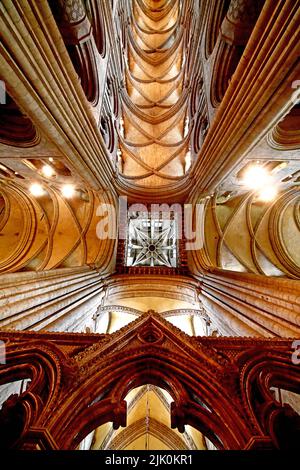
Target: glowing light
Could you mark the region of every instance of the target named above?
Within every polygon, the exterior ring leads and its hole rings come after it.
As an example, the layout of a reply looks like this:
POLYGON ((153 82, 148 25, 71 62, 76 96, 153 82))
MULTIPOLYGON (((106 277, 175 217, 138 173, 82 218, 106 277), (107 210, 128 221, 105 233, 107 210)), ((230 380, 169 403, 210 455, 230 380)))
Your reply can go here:
POLYGON ((42 168, 42 172, 43 176, 48 177, 48 178, 53 176, 54 175, 54 171, 52 167, 49 165, 44 165, 42 168))
POLYGON ((254 165, 250 167, 246 170, 246 171, 243 178, 243 183, 250 189, 251 189, 255 190, 260 189, 267 185, 271 184, 271 176, 267 170, 263 167, 258 165, 254 165))
POLYGON ((261 189, 260 190, 258 193, 258 198, 262 201, 266 202, 270 202, 274 200, 276 197, 278 193, 276 186, 272 185, 274 186, 267 186, 261 189))
POLYGON ((44 190, 42 186, 38 183, 34 183, 30 186, 29 190, 32 195, 36 197, 42 196, 44 194, 44 190))
POLYGON ((71 184, 67 184, 63 186, 61 190, 62 195, 66 198, 71 198, 73 197, 75 193, 75 189, 73 185, 71 184))
POLYGON ((52 162, 54 161, 53 157, 49 157, 49 161, 52 162))

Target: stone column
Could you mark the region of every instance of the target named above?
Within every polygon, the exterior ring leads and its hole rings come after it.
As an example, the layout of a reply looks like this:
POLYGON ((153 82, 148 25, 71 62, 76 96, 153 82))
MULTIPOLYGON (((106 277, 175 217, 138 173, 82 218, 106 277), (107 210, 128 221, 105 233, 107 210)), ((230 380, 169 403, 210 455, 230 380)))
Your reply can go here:
MULTIPOLYGON (((236 69, 226 93, 216 113, 198 157, 197 163, 193 169, 192 175, 198 183, 190 190, 189 201, 196 201, 199 194, 211 193, 243 158, 252 147, 254 136, 256 141, 263 138, 274 126, 294 105, 295 90, 293 84, 299 76, 299 36, 300 0, 288 0, 284 2, 277 0, 266 0, 263 8, 245 48, 243 55, 236 69)), ((242 42, 242 38, 238 41, 237 33, 234 42, 242 42)), ((230 15, 234 15, 233 6, 230 15)))
MULTIPOLYGON (((95 313, 103 295, 103 283, 100 274, 95 270, 87 266, 75 268, 64 268, 55 270, 36 272, 20 272, 1 275, 0 308, 0 328, 22 330, 36 330, 80 332, 84 332, 86 326, 93 323, 92 317, 95 313)), ((13 393, 20 393, 20 381, 0 385, 0 409, 3 402, 13 393)))
POLYGON ((216 268, 202 276, 200 300, 214 323, 220 330, 221 334, 230 335, 275 337, 300 337, 300 287, 299 282, 284 278, 277 278, 245 273, 226 271, 216 268))
POLYGON ((2 275, 2 286, 0 298, 0 328, 9 329, 22 329, 57 331, 83 331, 86 324, 92 322, 92 317, 96 311, 103 295, 102 278, 98 272, 88 267, 81 267, 77 268, 66 268, 41 272, 27 272, 2 275))
MULTIPOLYGON (((47 0, 40 0, 36 2, 26 2, 22 1, 17 4, 9 0, 5 0, 0 3, 0 28, 2 35, 2 42, 0 46, 0 63, 2 78, 5 82, 8 93, 49 141, 55 145, 71 164, 73 168, 91 188, 97 190, 106 188, 114 192, 111 179, 113 169, 108 157, 91 105, 87 100, 52 13, 47 0)), ((81 20, 83 4, 78 0, 74 2, 66 2, 66 8, 72 5, 77 8, 77 18, 81 20)), ((84 28, 88 29, 88 24, 84 24, 84 28)))

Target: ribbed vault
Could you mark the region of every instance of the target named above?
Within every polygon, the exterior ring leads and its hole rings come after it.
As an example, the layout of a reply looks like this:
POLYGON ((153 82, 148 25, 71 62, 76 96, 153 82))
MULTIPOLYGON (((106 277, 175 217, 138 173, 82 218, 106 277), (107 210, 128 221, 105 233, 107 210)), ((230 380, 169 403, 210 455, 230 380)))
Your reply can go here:
POLYGON ((124 77, 126 84, 121 93, 123 119, 118 131, 121 178, 140 186, 157 187, 171 183, 182 178, 188 169, 186 158, 189 147, 190 130, 186 117, 189 89, 183 86, 186 68, 186 43, 188 31, 183 25, 183 16, 186 12, 182 8, 182 3, 177 0, 156 1, 144 0, 137 0, 132 3, 130 23, 127 28, 124 47, 125 61, 124 77))
POLYGON ((145 385, 131 391, 126 398, 128 415, 126 428, 115 430, 110 422, 99 427, 83 440, 80 445, 80 449, 105 450, 129 450, 144 449, 149 450, 153 449, 184 450, 193 449, 193 450, 206 448, 204 436, 195 429, 188 426, 185 432, 181 435, 177 430, 171 429, 170 416, 170 404, 172 400, 169 394, 160 388, 153 385, 145 385))

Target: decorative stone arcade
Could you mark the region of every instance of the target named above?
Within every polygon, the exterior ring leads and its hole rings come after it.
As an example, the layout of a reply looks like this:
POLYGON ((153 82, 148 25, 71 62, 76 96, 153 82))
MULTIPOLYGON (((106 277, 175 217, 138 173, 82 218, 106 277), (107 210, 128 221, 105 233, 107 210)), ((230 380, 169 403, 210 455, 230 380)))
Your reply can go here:
POLYGON ((126 424, 126 396, 131 389, 148 383, 161 387, 170 393, 174 401, 171 406, 171 426, 182 432, 187 424, 196 428, 209 438, 218 449, 247 449, 294 448, 300 436, 300 416, 288 405, 282 406, 274 397, 270 388, 279 387, 296 392, 300 390, 300 367, 292 362, 293 347, 291 339, 189 337, 153 311, 149 311, 130 324, 113 334, 37 333, 32 331, 20 332, 1 332, 0 339, 6 343, 6 363, 0 366, 0 385, 14 380, 31 379, 27 389, 19 395, 13 395, 8 398, 0 413, 1 444, 6 447, 26 449, 75 449, 86 435, 98 426, 112 420, 115 429, 126 424))

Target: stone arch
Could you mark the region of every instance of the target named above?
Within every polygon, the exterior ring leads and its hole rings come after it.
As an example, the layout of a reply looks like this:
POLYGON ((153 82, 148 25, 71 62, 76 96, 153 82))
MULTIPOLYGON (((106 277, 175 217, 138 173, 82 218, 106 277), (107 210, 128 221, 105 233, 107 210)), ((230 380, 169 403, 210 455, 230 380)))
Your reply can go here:
POLYGON ((299 439, 300 433, 300 416, 287 404, 283 405, 276 400, 272 394, 270 388, 273 387, 281 387, 295 393, 299 393, 300 380, 299 373, 299 365, 292 362, 291 357, 292 352, 282 351, 277 351, 266 359, 266 351, 260 351, 253 355, 244 366, 241 376, 241 386, 243 399, 247 402, 251 421, 255 422, 260 427, 262 432, 270 435, 276 447, 281 449, 290 448, 287 444, 288 440, 299 439), (282 433, 281 421, 285 421, 285 432, 282 433))
POLYGON ((205 35, 205 56, 207 60, 211 54, 217 42, 221 24, 228 9, 231 0, 219 0, 214 2, 213 1, 209 3, 208 24, 206 28, 205 35))
MULTIPOLYGON (((55 429, 59 426, 61 430, 57 437, 61 448, 68 449, 75 449, 83 438, 98 426, 110 421, 114 422, 114 429, 126 425, 126 404, 124 399, 130 390, 148 383, 158 386, 169 392, 174 400, 171 410, 171 419, 172 427, 177 427, 183 433, 184 424, 189 424, 205 434, 219 449, 242 448, 245 444, 243 434, 247 430, 229 399, 217 388, 221 385, 213 378, 213 374, 208 378, 203 376, 193 377, 192 371, 188 370, 182 373, 181 364, 188 368, 188 363, 182 356, 175 359, 167 356, 164 350, 164 363, 158 348, 152 350, 151 358, 141 350, 133 352, 133 356, 124 357, 122 363, 118 353, 112 360, 118 365, 108 379, 101 381, 101 376, 106 374, 106 369, 102 370, 101 374, 95 374, 92 380, 78 389, 68 401, 68 412, 52 425, 55 429), (201 391, 200 395, 206 408, 199 404, 192 396, 197 393, 199 387, 201 391), (100 395, 107 397, 87 407, 86 396, 93 402, 100 395), (208 409, 208 405, 215 410, 212 414, 208 409), (71 423, 66 429, 64 423, 68 423, 71 418, 71 423), (162 366, 169 370, 162 373, 162 366), (74 408, 76 404, 77 408, 74 417, 74 408), (129 372, 124 376, 125 370, 129 372), (106 391, 111 389, 110 394, 106 391)), ((196 365, 191 363, 191 367, 196 365)))
POLYGON ((29 391, 36 387, 27 402, 28 414, 26 431, 19 443, 20 448, 31 449, 42 448, 74 449, 94 428, 111 421, 115 430, 126 425, 126 396, 134 388, 148 384, 164 388, 171 396, 171 426, 183 434, 185 425, 191 425, 206 436, 218 449, 282 448, 281 425, 293 429, 299 420, 294 411, 275 402, 267 387, 273 383, 298 391, 300 382, 299 367, 291 364, 291 340, 275 339, 190 337, 153 312, 148 312, 112 335, 44 333, 2 333, 2 338, 15 340, 15 345, 7 342, 10 361, 8 365, 11 375, 17 371, 19 359, 27 367, 37 367, 29 391), (18 336, 23 340, 23 344, 16 340, 18 336))
POLYGON ((11 97, 7 94, 5 104, 0 104, 0 143, 14 147, 29 148, 36 146, 40 141, 40 136, 37 129, 32 122, 22 111, 11 97))

